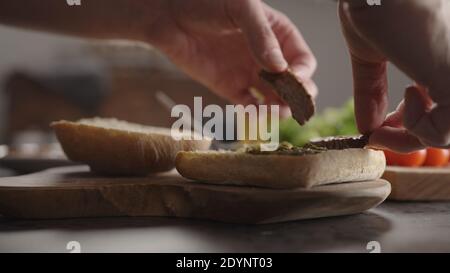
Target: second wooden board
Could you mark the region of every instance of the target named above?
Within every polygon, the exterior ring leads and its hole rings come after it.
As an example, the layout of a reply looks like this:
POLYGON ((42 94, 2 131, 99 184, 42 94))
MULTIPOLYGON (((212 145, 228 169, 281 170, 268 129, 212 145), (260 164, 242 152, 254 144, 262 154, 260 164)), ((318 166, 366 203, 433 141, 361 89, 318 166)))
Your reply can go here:
POLYGON ((416 168, 406 167, 402 167, 388 166, 384 174, 383 178, 389 181, 392 187, 392 191, 388 199, 392 200, 407 201, 443 201, 450 200, 450 168, 446 167, 441 168, 425 167, 416 168))
POLYGON ((0 214, 11 217, 37 219, 90 217, 133 216, 165 216, 213 220, 226 222, 259 224, 360 213, 382 203, 390 192, 390 184, 383 180, 322 186, 308 189, 278 190, 248 187, 212 185, 190 182, 174 172, 146 177, 100 177, 89 172, 87 167, 67 167, 54 169, 30 175, 0 179, 0 214))

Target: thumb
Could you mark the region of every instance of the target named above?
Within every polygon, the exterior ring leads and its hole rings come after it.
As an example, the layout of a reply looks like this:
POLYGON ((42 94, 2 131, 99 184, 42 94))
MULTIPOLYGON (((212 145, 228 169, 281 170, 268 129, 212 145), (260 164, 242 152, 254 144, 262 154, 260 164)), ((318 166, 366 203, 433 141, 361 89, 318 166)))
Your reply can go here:
POLYGON ((404 125, 411 133, 420 139, 422 143, 428 146, 439 147, 450 147, 450 123, 448 122, 450 115, 450 106, 445 104, 433 103, 426 89, 420 86, 412 86, 406 89, 405 98, 405 102, 404 125))
POLYGON ((272 72, 282 72, 288 68, 288 64, 284 57, 279 43, 274 33, 266 16, 262 5, 260 1, 248 0, 243 0, 241 1, 227 1, 231 4, 230 11, 230 15, 234 20, 237 27, 240 28, 246 37, 249 48, 257 62, 266 70, 272 72))

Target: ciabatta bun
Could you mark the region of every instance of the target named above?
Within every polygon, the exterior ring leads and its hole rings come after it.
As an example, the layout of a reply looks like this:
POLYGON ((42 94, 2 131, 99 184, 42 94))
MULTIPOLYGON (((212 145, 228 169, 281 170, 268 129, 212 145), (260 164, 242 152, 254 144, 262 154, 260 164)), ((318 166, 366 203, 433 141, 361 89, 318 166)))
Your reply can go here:
POLYGON ((51 125, 67 157, 74 161, 88 164, 94 172, 111 175, 146 175, 151 173, 167 171, 174 167, 176 152, 183 151, 202 150, 209 149, 210 140, 183 140, 177 141, 171 135, 170 129, 144 126, 114 119, 92 118, 94 119, 84 119, 77 122, 63 121, 53 122, 51 125))
POLYGON ((307 188, 320 185, 336 183, 372 180, 380 178, 384 171, 386 163, 383 152, 369 149, 346 149, 342 150, 328 150, 316 154, 300 155, 266 154, 254 154, 242 152, 222 152, 218 151, 196 152, 181 152, 176 155, 176 168, 181 175, 187 178, 214 184, 230 184, 246 186, 253 186, 282 189, 302 187, 307 188))

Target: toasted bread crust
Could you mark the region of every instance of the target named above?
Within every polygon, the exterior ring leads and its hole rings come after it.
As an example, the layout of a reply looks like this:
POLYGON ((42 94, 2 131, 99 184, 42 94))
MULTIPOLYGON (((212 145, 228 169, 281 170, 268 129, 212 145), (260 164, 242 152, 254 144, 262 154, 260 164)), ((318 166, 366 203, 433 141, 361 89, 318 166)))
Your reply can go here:
POLYGON ((108 119, 96 119, 101 121, 99 126, 95 125, 97 120, 78 122, 63 121, 55 122, 51 124, 62 147, 68 158, 74 161, 88 164, 94 172, 111 175, 146 175, 151 173, 167 171, 174 167, 176 153, 180 151, 203 150, 208 148, 210 144, 209 140, 196 141, 186 140, 177 141, 170 136, 170 130, 166 130, 161 128, 145 127, 134 124, 123 122, 124 128, 120 129, 115 126, 111 128, 104 127, 104 124, 108 123, 108 119), (126 125, 130 125, 131 130, 126 129, 126 125))
POLYGON ((309 188, 313 186, 336 183, 372 180, 380 178, 385 168, 386 161, 383 152, 366 149, 348 149, 344 150, 332 150, 312 155, 297 156, 287 155, 257 155, 245 153, 229 152, 179 152, 176 158, 176 167, 179 173, 186 178, 217 184, 229 184, 284 189, 302 187, 309 188))

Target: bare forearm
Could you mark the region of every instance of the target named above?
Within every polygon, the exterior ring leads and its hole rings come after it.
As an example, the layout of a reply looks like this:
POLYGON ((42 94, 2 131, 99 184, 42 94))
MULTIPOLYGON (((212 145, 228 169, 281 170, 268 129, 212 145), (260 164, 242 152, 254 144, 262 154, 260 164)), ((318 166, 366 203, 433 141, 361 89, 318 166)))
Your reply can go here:
POLYGON ((151 33, 156 21, 164 14, 165 0, 107 0, 81 1, 81 6, 69 6, 65 0, 15 0, 13 1, 0 1, 0 24, 4 24, 33 29, 41 30, 90 38, 146 40, 147 35, 151 33))

